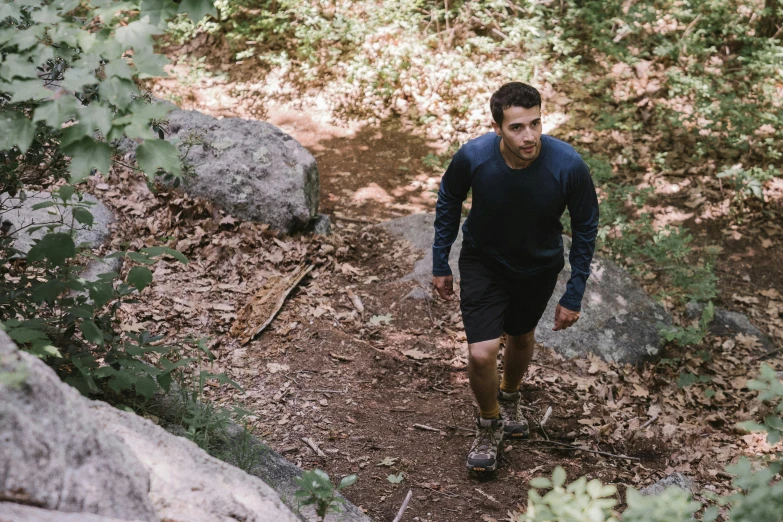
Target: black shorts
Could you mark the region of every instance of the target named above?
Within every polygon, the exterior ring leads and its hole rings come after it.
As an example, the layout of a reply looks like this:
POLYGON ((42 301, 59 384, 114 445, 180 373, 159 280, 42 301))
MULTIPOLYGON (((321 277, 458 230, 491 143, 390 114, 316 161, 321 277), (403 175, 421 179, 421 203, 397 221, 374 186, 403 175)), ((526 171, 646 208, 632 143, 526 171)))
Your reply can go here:
POLYGON ((535 328, 543 314, 556 286, 558 275, 564 266, 564 260, 550 269, 527 276, 515 276, 508 274, 500 263, 467 244, 463 244, 459 260, 460 280, 460 305, 468 344, 499 338, 504 331, 509 335, 519 335, 529 332, 535 328))

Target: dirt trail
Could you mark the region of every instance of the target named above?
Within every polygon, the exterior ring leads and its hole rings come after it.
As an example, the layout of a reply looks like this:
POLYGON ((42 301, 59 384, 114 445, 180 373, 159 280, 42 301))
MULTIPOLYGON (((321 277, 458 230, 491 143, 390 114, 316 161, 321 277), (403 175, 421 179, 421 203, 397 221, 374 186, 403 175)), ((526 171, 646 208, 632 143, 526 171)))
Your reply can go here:
MULTIPOLYGON (((563 465, 571 479, 583 475, 614 484, 644 486, 673 471, 684 471, 699 482, 726 488, 729 482, 719 472, 732 457, 749 449, 766 451, 754 436, 738 444, 732 425, 748 418, 748 390, 743 386, 750 370, 735 358, 758 347, 724 339, 709 339, 716 360, 701 360, 697 354, 668 352, 675 364, 635 369, 610 366, 597 360, 565 360, 546 349, 538 350, 523 390, 533 431, 531 441, 510 443, 494 480, 482 482, 466 474, 464 463, 471 439, 475 409, 466 378, 466 345, 457 303, 404 300, 415 284, 398 280, 409 272, 418 254, 374 225, 380 221, 433 208, 440 175, 421 162, 425 155, 443 150, 443 144, 429 142, 392 120, 377 127, 332 125, 319 110, 264 107, 264 119, 290 133, 317 157, 321 179, 321 211, 331 215, 335 234, 330 239, 287 238, 275 245, 251 226, 218 226, 210 221, 213 211, 206 209, 194 230, 175 229, 186 245, 202 244, 193 254, 199 261, 155 276, 161 295, 173 287, 184 296, 175 307, 186 305, 183 330, 212 337, 218 360, 213 371, 225 371, 245 387, 247 394, 210 393, 221 402, 238 401, 253 413, 253 430, 272 447, 304 468, 322 468, 334 478, 356 472, 360 480, 344 494, 376 520, 392 520, 409 489, 414 491, 405 519, 427 521, 501 520, 525 505, 529 479, 563 465), (245 347, 227 334, 232 315, 215 311, 211 304, 221 298, 239 309, 270 270, 286 271, 304 251, 323 262, 293 293, 269 329, 245 347), (705 395, 707 387, 680 388, 675 384, 680 369, 724 375, 717 395, 705 395), (608 456, 576 451, 548 443, 547 439, 612 454, 608 456), (554 412, 543 431, 536 425, 550 406, 554 412), (347 290, 360 298, 366 311, 359 315, 347 290), (326 456, 319 456, 303 439, 312 439, 326 456)), ((214 85, 185 98, 182 107, 222 116, 253 117, 246 102, 227 99, 224 86, 214 85)), ((161 81, 162 93, 181 88, 161 81)), ((145 234, 128 228, 129 237, 145 234)))
POLYGON ((248 395, 235 398, 254 413, 255 430, 272 447, 304 468, 322 468, 334 477, 357 472, 359 481, 345 495, 376 520, 391 520, 409 489, 414 489, 406 520, 456 521, 498 519, 525 504, 529 478, 549 474, 559 464, 573 477, 585 474, 613 483, 646 480, 665 468, 666 446, 655 439, 645 439, 600 450, 630 456, 633 460, 577 453, 546 443, 546 438, 571 444, 583 430, 577 419, 597 405, 583 401, 589 386, 577 376, 587 369, 544 350, 538 352, 523 393, 534 427, 550 406, 554 410, 545 431, 535 430, 531 441, 506 444, 502 466, 494 480, 482 482, 468 475, 463 464, 472 439, 475 409, 466 378, 466 345, 456 303, 404 300, 416 283, 397 281, 410 270, 418 254, 371 224, 395 217, 434 208, 439 177, 421 162, 424 156, 439 149, 391 121, 378 128, 341 128, 326 124, 304 111, 280 110, 267 112, 267 119, 302 142, 318 158, 322 187, 321 210, 332 216, 335 231, 344 241, 331 268, 300 285, 269 330, 245 348, 223 335, 215 350, 222 354, 219 367, 244 385, 248 395), (354 307, 344 291, 348 288, 360 297, 366 310, 363 318, 356 318, 354 307), (303 439, 312 439, 327 455, 319 458, 303 439))

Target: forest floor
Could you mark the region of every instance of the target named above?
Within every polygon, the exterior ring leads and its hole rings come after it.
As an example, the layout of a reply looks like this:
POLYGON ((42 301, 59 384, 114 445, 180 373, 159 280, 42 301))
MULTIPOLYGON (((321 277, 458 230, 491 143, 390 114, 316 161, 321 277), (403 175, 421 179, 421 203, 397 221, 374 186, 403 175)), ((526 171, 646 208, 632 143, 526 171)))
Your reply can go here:
MULTIPOLYGON (((571 480, 583 475, 619 486, 643 487, 676 470, 689 476, 701 487, 720 493, 730 490, 730 477, 723 468, 741 455, 760 455, 772 452, 761 435, 738 431, 735 423, 760 417, 758 404, 745 385, 756 374, 761 359, 783 371, 783 355, 766 355, 754 337, 708 337, 696 351, 668 348, 660 362, 637 368, 607 364, 595 358, 566 360, 543 346, 537 352, 522 391, 533 430, 530 440, 507 444, 496 478, 483 482, 467 474, 464 462, 472 439, 475 408, 465 374, 467 350, 457 302, 403 299, 417 283, 400 281, 421 254, 374 225, 379 222, 418 211, 432 211, 440 175, 422 162, 426 154, 443 152, 446 144, 430 142, 400 121, 386 121, 380 126, 340 125, 314 106, 304 109, 264 106, 263 118, 294 136, 317 157, 321 179, 321 210, 332 217, 333 236, 276 237, 261 225, 239 222, 207 204, 176 193, 151 193, 131 171, 113 176, 103 198, 122 216, 114 242, 140 246, 165 242, 189 256, 189 265, 163 261, 156 264, 154 284, 142 294, 140 303, 122 308, 123 328, 133 330, 143 327, 181 339, 188 335, 207 336, 216 360, 210 370, 224 372, 243 386, 245 394, 210 381, 206 395, 224 405, 238 404, 253 413, 244 421, 270 446, 304 468, 321 468, 335 478, 355 472, 360 480, 343 493, 375 520, 391 521, 410 488, 414 494, 404 520, 436 521, 513 520, 514 513, 524 510, 531 477, 550 475, 555 466, 564 466, 571 480), (290 295, 278 316, 261 336, 245 345, 228 333, 239 311, 268 280, 291 271, 306 259, 317 266, 290 295), (320 457, 303 439, 311 439, 325 454, 320 457), (681 386, 683 374, 697 376, 696 382, 681 386), (543 429, 538 424, 550 407, 553 413, 543 429), (554 443, 578 446, 592 451, 580 451, 554 443)), ((782 348, 783 260, 780 228, 751 221, 737 226, 718 219, 695 228, 699 238, 722 246, 718 267, 721 306, 745 313, 782 348)), ((178 93, 181 107, 219 116, 256 117, 252 98, 235 98, 224 81, 209 80, 185 88, 167 79, 156 83, 156 96, 178 93)), ((690 210, 673 199, 668 209, 690 210)))

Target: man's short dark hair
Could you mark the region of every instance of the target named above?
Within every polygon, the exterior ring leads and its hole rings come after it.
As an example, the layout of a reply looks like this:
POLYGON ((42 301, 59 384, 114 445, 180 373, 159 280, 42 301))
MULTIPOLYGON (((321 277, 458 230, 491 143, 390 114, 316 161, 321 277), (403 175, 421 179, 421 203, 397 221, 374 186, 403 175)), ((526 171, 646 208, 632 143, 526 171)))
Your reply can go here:
POLYGON ((532 108, 541 106, 541 97, 539 91, 535 88, 527 84, 520 82, 510 82, 501 86, 492 96, 490 100, 490 106, 493 119, 498 125, 502 125, 503 117, 503 111, 511 107, 515 107, 532 108))

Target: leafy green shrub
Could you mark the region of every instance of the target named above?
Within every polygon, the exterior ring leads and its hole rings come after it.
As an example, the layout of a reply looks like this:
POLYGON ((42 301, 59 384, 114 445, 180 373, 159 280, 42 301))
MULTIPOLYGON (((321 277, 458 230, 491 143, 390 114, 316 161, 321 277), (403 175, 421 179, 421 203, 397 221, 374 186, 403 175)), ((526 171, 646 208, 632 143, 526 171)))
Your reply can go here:
MULTIPOLYGON (((517 522, 616 522, 620 519, 624 522, 683 522, 694 520, 694 514, 705 506, 690 498, 689 493, 675 486, 669 487, 660 495, 644 496, 632 488, 628 488, 626 496, 626 508, 621 515, 612 510, 617 504, 615 487, 582 477, 565 486, 566 472, 560 467, 556 467, 551 478, 537 477, 530 481, 527 511, 516 518, 517 522), (542 496, 536 489, 550 489, 542 496)), ((722 508, 727 514, 727 520, 743 522, 780 522, 783 511, 783 484, 778 475, 782 468, 779 454, 776 460, 767 464, 753 463, 744 457, 734 464, 727 466, 726 471, 734 476, 732 484, 737 490, 725 496, 719 496, 709 491, 702 491, 703 495, 716 504, 705 508, 701 519, 708 522, 716 520, 722 508)), ((759 378, 748 381, 748 388, 760 391, 759 400, 769 402, 774 410, 764 417, 764 423, 747 422, 739 424, 741 428, 767 432, 768 440, 772 445, 780 440, 783 421, 783 384, 772 367, 764 363, 759 378)))
POLYGON ((299 488, 294 495, 301 506, 306 506, 310 505, 314 506, 315 512, 322 522, 330 511, 340 511, 339 503, 344 502, 342 498, 337 496, 339 491, 356 483, 357 475, 349 475, 342 478, 336 488, 332 483, 328 475, 321 470, 317 470, 305 471, 302 476, 294 479, 299 488))
MULTIPOLYGON (((0 3, 0 53, 4 59, 0 71, 0 118, 4 128, 0 141, 0 190, 24 199, 26 186, 54 183, 68 177, 75 185, 95 171, 108 175, 113 163, 113 145, 124 138, 143 140, 135 154, 139 167, 151 177, 160 172, 177 176, 183 171, 176 147, 162 138, 167 109, 139 91, 136 80, 162 74, 166 59, 153 52, 153 38, 178 11, 200 18, 213 9, 210 0, 153 0, 118 2, 111 0, 5 0, 0 3)), ((146 267, 165 255, 187 262, 183 254, 164 247, 143 248, 138 252, 117 252, 111 255, 136 264, 120 282, 116 273, 101 274, 92 282, 78 277, 79 268, 88 257, 87 245, 74 244, 74 227, 91 227, 94 216, 73 185, 62 185, 50 200, 33 208, 49 207, 56 216, 51 223, 34 225, 28 232, 45 225, 46 231, 25 256, 11 247, 12 238, 3 234, 0 241, 0 319, 13 340, 54 367, 64 379, 84 393, 107 391, 120 394, 130 391, 146 399, 159 389, 168 390, 174 374, 194 361, 147 332, 123 334, 117 328, 114 312, 152 282, 152 272, 146 267), (69 223, 63 217, 65 208, 71 211, 69 223)), ((10 209, 0 207, 0 216, 10 209)))
POLYGON ((709 326, 713 319, 714 315, 714 306, 711 300, 704 308, 701 316, 697 324, 684 327, 680 326, 667 326, 659 323, 660 332, 663 338, 668 342, 675 342, 682 347, 700 344, 704 338, 708 331, 709 326))
POLYGON ((138 252, 116 252, 110 257, 125 257, 128 262, 140 263, 130 269, 124 281, 117 281, 118 274, 110 272, 100 275, 92 282, 79 277, 80 264, 85 260, 89 245, 74 243, 75 226, 91 226, 93 219, 88 203, 69 185, 63 185, 53 196, 52 200, 39 203, 34 207, 56 209, 56 218, 49 224, 36 226, 50 231, 36 241, 26 256, 9 246, 10 241, 7 237, 0 246, 0 274, 0 319, 11 339, 54 367, 67 382, 86 394, 97 393, 103 384, 116 393, 132 390, 140 396, 149 398, 159 387, 168 390, 174 371, 190 363, 191 359, 178 357, 171 347, 157 344, 162 339, 147 332, 120 334, 113 315, 124 302, 130 301, 152 281, 152 273, 145 265, 154 263, 156 258, 166 255, 187 263, 183 254, 165 247, 145 248, 138 252), (64 222, 65 209, 70 209, 71 222, 64 222))

